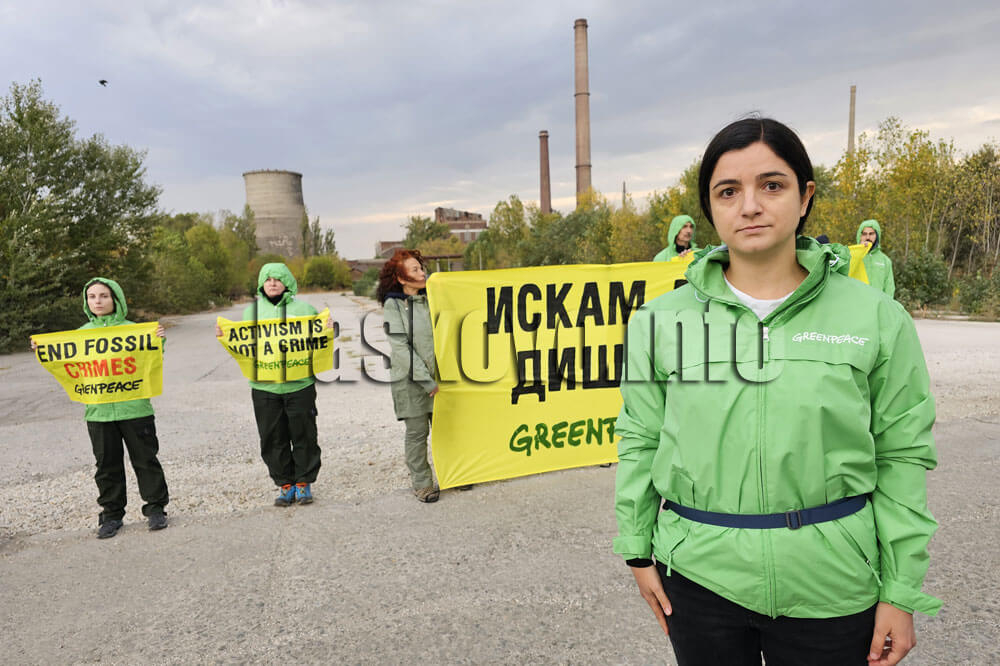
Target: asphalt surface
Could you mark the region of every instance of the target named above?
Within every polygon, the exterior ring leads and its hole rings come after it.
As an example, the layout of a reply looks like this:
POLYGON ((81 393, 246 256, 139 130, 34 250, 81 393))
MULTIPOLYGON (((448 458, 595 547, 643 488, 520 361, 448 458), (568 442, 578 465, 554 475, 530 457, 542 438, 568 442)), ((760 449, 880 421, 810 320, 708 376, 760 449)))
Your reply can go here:
MULTIPOLYGON (((173 496, 168 530, 149 533, 131 504, 125 527, 115 539, 96 541, 92 487, 81 519, 52 528, 48 493, 75 482, 86 488, 93 465, 81 416, 68 408, 65 396, 27 353, 0 357, 0 650, 0 662, 48 664, 319 663, 673 664, 670 649, 621 560, 612 553, 614 469, 586 468, 480 485, 467 492, 444 491, 438 504, 420 505, 408 491, 401 452, 401 431, 392 420, 387 386, 361 383, 350 391, 320 395, 322 441, 347 440, 342 461, 326 454, 314 505, 276 509, 255 448, 248 396, 214 347, 206 346, 205 358, 193 353, 176 371, 175 387, 156 400, 157 420, 170 435, 161 452, 173 496), (253 493, 233 501, 225 478, 207 478, 184 470, 213 468, 199 450, 212 448, 212 410, 198 409, 210 395, 221 423, 234 423, 253 493), (338 482, 338 473, 355 464, 365 468, 346 490, 338 482), (389 419, 356 439, 359 409, 367 419, 389 419), (363 439, 377 465, 349 459, 363 439), (171 423, 171 414, 187 414, 183 424, 171 423)), ((917 322, 937 391, 939 468, 928 475, 930 505, 939 521, 925 590, 945 601, 937 618, 917 615, 918 646, 904 664, 1000 664, 1000 517, 996 499, 1000 488, 1000 416, 997 409, 1000 325, 959 322, 917 322)), ((193 350, 215 315, 172 318, 167 354, 188 339, 193 350)), ((66 510, 83 501, 74 496, 64 504, 66 510)), ((330 296, 329 302, 343 307, 344 298, 330 296)))

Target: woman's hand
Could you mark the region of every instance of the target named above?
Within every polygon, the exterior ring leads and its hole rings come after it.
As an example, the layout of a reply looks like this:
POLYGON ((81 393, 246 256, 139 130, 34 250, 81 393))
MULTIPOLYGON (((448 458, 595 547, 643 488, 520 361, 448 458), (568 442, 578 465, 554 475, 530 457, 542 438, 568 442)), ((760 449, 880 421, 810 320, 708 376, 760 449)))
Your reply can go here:
POLYGON ((334 323, 332 317, 332 315, 330 315, 327 320, 326 323, 326 328, 329 329, 333 329, 334 327, 334 323))
POLYGON ((640 593, 652 610, 665 635, 669 635, 669 631, 666 616, 672 614, 672 608, 663 588, 659 573, 655 565, 646 567, 630 567, 639 589, 640 593))
POLYGON ((435 386, 433 390, 429 392, 429 396, 434 397, 439 391, 439 387, 435 386))
POLYGON ((156 335, 160 338, 165 338, 165 329, 163 325, 159 324, 157 329, 156 330, 156 335))
POLYGON ((37 350, 38 344, 32 337, 30 340, 30 346, 32 350, 33 351, 37 350))
POLYGON ((876 608, 874 633, 868 657, 869 666, 893 666, 901 661, 916 644, 916 638, 912 614, 899 609, 885 602, 880 602, 876 608), (886 644, 886 638, 892 639, 890 643, 886 644))
POLYGON ((215 327, 215 334, 217 338, 221 338, 223 336, 223 332, 220 325, 217 323, 215 327))

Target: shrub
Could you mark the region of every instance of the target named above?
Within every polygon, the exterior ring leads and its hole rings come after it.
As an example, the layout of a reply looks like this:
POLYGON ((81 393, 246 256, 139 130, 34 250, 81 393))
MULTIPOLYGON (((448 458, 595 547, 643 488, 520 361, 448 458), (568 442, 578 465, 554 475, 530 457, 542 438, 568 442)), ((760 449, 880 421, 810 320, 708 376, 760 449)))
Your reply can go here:
POLYGON ((328 256, 314 256, 306 261, 303 280, 303 285, 317 287, 329 290, 351 286, 349 265, 341 259, 328 256))
POLYGON ((958 281, 958 300, 963 311, 970 314, 978 314, 990 308, 991 292, 991 280, 978 272, 973 276, 968 274, 958 281))
POLYGON ((897 262, 895 267, 896 299, 909 309, 913 309, 946 302, 952 293, 948 277, 948 268, 946 262, 938 255, 928 250, 921 250, 910 255, 906 262, 897 262))
POLYGON ((362 296, 369 298, 374 298, 377 284, 379 269, 372 267, 365 271, 361 278, 353 283, 353 292, 355 295, 362 296))

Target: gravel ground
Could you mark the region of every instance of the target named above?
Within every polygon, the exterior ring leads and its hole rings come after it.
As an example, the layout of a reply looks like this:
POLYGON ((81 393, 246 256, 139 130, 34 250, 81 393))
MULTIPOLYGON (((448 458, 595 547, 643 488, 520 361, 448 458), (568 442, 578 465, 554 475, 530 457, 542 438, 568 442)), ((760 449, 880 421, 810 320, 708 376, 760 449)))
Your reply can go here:
MULTIPOLYGON (((212 338, 215 315, 237 317, 241 307, 221 311, 164 319, 168 332, 164 394, 154 400, 163 463, 171 493, 171 528, 158 534, 145 531, 133 475, 128 471, 130 502, 122 535, 104 543, 93 539, 97 512, 92 457, 80 406, 72 404, 28 352, 0 357, 0 654, 16 663, 269 663, 291 659, 303 662, 408 663, 419 659, 455 663, 669 663, 669 651, 621 563, 611 554, 613 470, 581 469, 477 486, 469 493, 446 491, 436 506, 413 501, 401 455, 402 425, 394 420, 388 386, 372 379, 319 385, 319 428, 325 466, 315 487, 317 504, 283 511, 269 507, 275 493, 258 454, 249 391, 234 362, 212 338)), ((933 543, 927 590, 946 600, 938 618, 918 617, 920 644, 906 664, 1000 663, 1000 605, 997 490, 1000 431, 1000 324, 918 320, 937 401, 940 467, 928 477, 931 504, 942 525, 933 543)), ((329 306, 339 319, 341 360, 359 377, 360 321, 375 304, 348 294, 305 294, 318 309, 329 306)), ((377 312, 366 326, 371 344, 385 347, 377 312)), ((387 371, 374 362, 368 372, 383 379, 387 371)))

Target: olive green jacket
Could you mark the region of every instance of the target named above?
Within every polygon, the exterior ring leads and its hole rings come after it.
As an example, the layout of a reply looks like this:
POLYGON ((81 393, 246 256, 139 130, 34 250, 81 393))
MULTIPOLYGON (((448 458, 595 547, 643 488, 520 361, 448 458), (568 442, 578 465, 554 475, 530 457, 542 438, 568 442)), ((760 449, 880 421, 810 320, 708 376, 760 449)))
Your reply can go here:
POLYGON ((408 296, 400 292, 388 292, 384 306, 384 318, 387 325, 391 349, 390 368, 391 389, 396 417, 400 420, 424 415, 433 412, 433 397, 429 395, 437 385, 435 380, 436 364, 431 321, 426 293, 422 290, 416 295, 408 296))

